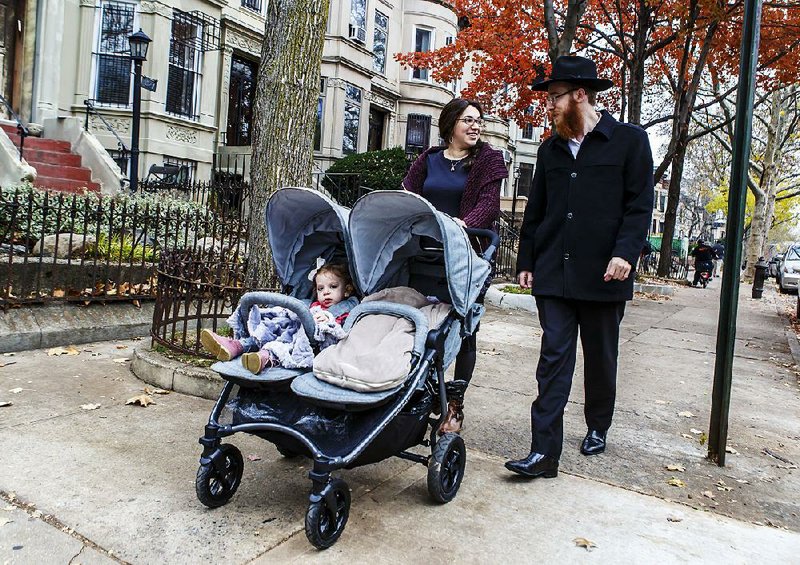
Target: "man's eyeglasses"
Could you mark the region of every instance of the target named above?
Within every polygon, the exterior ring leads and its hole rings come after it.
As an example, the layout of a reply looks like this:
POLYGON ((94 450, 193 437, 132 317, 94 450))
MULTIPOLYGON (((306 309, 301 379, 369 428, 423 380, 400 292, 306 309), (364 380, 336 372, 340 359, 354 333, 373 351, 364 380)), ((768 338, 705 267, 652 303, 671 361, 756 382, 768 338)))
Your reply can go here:
POLYGON ((484 127, 485 121, 480 118, 474 118, 469 116, 467 117, 457 119, 462 122, 469 127, 471 127, 474 125, 480 128, 484 127))
POLYGON ((554 106, 559 98, 574 91, 578 90, 578 88, 574 88, 569 90, 568 90, 558 94, 550 94, 544 99, 547 103, 554 106))

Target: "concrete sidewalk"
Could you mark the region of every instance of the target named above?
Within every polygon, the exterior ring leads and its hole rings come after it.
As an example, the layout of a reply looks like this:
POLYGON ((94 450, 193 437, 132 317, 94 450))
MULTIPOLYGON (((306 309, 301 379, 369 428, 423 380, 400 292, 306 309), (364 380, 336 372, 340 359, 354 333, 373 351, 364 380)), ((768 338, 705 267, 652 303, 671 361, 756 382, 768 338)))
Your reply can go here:
POLYGON ((774 293, 758 303, 742 296, 731 417, 732 454, 723 470, 708 463, 697 433, 707 431, 717 296, 713 289, 681 289, 671 301, 636 300, 628 309, 623 328, 618 409, 607 453, 590 459, 578 455, 577 445, 583 435, 581 378, 577 378, 565 422, 567 439, 559 479, 528 482, 511 475, 501 466, 506 457, 523 454, 529 441, 528 408, 534 394, 533 367, 538 349, 538 326, 531 314, 490 309, 479 335, 479 364, 467 398, 467 474, 456 500, 442 507, 429 502, 423 466, 395 459, 340 474, 354 491, 350 520, 341 540, 327 552, 313 551, 302 530, 309 486, 307 460, 283 460, 271 444, 248 435, 231 438, 246 457, 242 486, 227 506, 208 511, 194 498, 194 478, 201 447, 197 443, 212 405, 210 401, 178 394, 152 395, 156 403, 145 408, 124 404, 146 387, 127 369, 132 349, 143 342, 104 342, 78 347, 79 355, 48 356, 44 349, 0 357, 0 400, 14 403, 0 411, 0 563, 174 563, 373 562, 377 558, 390 562, 477 563, 500 561, 681 563, 699 560, 713 563, 796 562, 800 536, 798 470, 778 458, 800 462, 800 395, 774 293), (597 545, 590 552, 574 544, 581 537, 597 545), (666 484, 673 475, 684 482, 684 488, 666 484), (672 464, 684 466, 684 472, 665 470, 672 464))

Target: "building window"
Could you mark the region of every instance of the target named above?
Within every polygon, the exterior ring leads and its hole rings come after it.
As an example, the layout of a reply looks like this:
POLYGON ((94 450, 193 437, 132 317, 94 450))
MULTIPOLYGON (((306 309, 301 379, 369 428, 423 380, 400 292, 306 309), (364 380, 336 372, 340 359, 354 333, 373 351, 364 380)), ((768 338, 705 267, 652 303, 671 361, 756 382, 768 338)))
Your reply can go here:
POLYGON ((184 185, 192 183, 196 176, 197 162, 192 160, 167 156, 165 155, 163 159, 163 165, 175 166, 178 167, 178 171, 174 177, 173 183, 179 185, 184 185))
POLYGON ((358 150, 358 144, 361 104, 361 99, 362 95, 361 90, 357 87, 345 82, 345 98, 344 121, 343 148, 343 153, 348 154, 356 153, 358 150))
POLYGON ((117 2, 103 2, 100 8, 97 44, 96 42, 95 63, 96 74, 94 98, 98 103, 128 106, 131 92, 131 62, 129 55, 128 36, 132 34, 134 29, 135 5, 117 2))
MULTIPOLYGON (((431 50, 433 35, 432 30, 423 28, 415 28, 415 43, 414 52, 427 52, 431 50)), ((429 81, 429 69, 414 68, 412 72, 412 78, 424 81, 429 81)))
POLYGON ((262 0, 241 0, 241 6, 254 11, 258 13, 262 13, 262 0))
MULTIPOLYGON (((534 130, 533 124, 527 123, 523 125, 522 132, 522 139, 533 140, 534 130)), ((530 106, 525 109, 524 114, 525 116, 529 116, 533 115, 534 110, 533 106, 530 106)))
POLYGON ((197 119, 199 112, 200 88, 202 76, 201 71, 201 65, 202 53, 199 47, 202 42, 203 30, 202 24, 189 14, 176 10, 173 17, 172 26, 172 35, 170 45, 168 79, 166 101, 166 110, 171 113, 197 119))
POLYGON ((519 163, 519 174, 517 189, 517 197, 529 197, 532 186, 535 166, 531 163, 519 163))
POLYGON ((667 195, 663 193, 659 194, 659 210, 663 212, 667 209, 666 208, 667 195))
POLYGON ((320 91, 318 100, 315 129, 314 134, 314 142, 313 147, 314 151, 321 151, 321 141, 322 125, 325 101, 326 83, 325 77, 322 77, 320 81, 320 91))
POLYGON ((366 0, 351 0, 350 26, 349 31, 349 38, 357 41, 361 43, 366 43, 366 0))
POLYGON ((374 70, 379 73, 384 74, 386 65, 386 52, 388 40, 388 17, 379 11, 375 11, 375 25, 373 43, 373 55, 374 53, 373 66, 374 70))
POLYGON ((417 155, 430 146, 431 115, 409 114, 407 120, 406 143, 406 154, 410 156, 413 154, 417 155))

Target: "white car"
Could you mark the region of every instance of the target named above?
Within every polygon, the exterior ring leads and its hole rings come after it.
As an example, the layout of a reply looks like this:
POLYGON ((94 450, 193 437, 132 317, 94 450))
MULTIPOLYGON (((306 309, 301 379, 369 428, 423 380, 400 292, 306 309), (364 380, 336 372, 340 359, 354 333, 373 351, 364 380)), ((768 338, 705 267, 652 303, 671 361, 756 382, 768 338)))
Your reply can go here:
POLYGON ((800 244, 793 245, 788 248, 784 258, 780 264, 777 280, 780 292, 784 293, 791 291, 797 292, 800 279, 800 244))

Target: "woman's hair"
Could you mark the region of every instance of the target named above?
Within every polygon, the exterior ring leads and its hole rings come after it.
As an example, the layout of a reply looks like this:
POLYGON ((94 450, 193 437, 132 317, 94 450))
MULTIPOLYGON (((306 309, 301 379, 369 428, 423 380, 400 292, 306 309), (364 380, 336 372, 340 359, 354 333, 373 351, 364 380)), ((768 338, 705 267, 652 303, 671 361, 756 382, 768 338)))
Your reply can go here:
MULTIPOLYGON (((439 121, 439 126, 440 136, 448 146, 452 141, 453 133, 459 119, 462 114, 467 108, 471 106, 477 109, 481 118, 484 116, 482 105, 477 101, 460 98, 455 98, 444 106, 440 114, 439 121)), ((475 146, 471 147, 467 157, 462 165, 464 169, 469 169, 474 163, 476 157, 485 142, 478 140, 475 146)))
POLYGON ((324 264, 315 272, 313 283, 313 295, 316 300, 317 296, 317 277, 321 274, 328 274, 337 277, 344 285, 344 291, 345 297, 349 297, 355 293, 355 288, 352 282, 349 271, 346 265, 342 264, 324 264))

